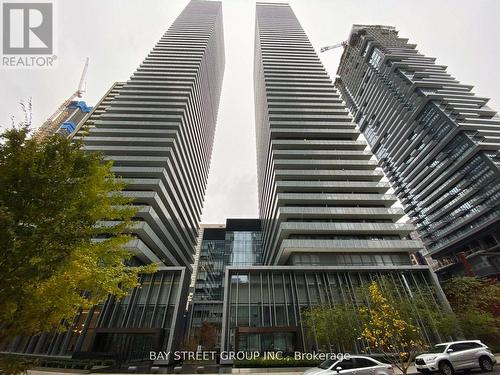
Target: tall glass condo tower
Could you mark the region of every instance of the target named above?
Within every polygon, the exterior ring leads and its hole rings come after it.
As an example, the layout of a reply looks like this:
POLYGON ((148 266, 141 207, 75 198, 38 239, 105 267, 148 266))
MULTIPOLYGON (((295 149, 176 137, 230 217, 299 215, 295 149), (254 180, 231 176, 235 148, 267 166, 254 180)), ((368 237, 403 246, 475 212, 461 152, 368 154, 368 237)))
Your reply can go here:
POLYGON ((84 148, 90 152, 100 152, 113 162, 113 172, 127 184, 124 194, 133 198, 133 203, 138 209, 132 230, 134 238, 127 246, 135 254, 134 261, 139 264, 158 263, 160 268, 155 274, 143 276, 140 285, 121 301, 111 297, 103 304, 81 312, 67 333, 50 333, 29 338, 18 338, 8 350, 27 353, 91 358, 95 357, 115 359, 119 362, 138 360, 149 358, 149 351, 174 351, 182 340, 184 315, 193 258, 209 169, 224 70, 224 50, 221 2, 192 0, 186 7, 136 70, 128 81, 114 85, 95 108, 82 130, 76 137, 83 138, 84 148))
POLYGON ((385 171, 407 213, 416 225, 419 234, 431 256, 437 261, 436 272, 444 279, 455 275, 500 276, 500 117, 487 105, 488 99, 474 94, 471 86, 461 83, 447 72, 447 67, 436 63, 434 58, 423 55, 405 38, 400 37, 393 26, 354 25, 340 64, 336 84, 385 171))
MULTIPOLYGON (((308 334, 302 318, 305 309, 313 305, 344 303, 357 305, 363 303, 355 292, 360 287, 384 275, 389 276, 407 299, 423 290, 436 294, 436 304, 447 304, 428 266, 413 266, 408 255, 422 248, 421 242, 407 238, 414 225, 398 222, 404 214, 402 209, 392 207, 397 198, 387 192, 391 185, 381 181, 383 174, 367 147, 328 75, 289 5, 269 3, 257 3, 256 14, 254 80, 259 208, 262 224, 263 266, 226 267, 222 350, 280 351, 289 352, 319 348, 314 335, 308 334)), ((429 341, 439 340, 430 327, 422 327, 429 341)), ((352 343, 356 351, 362 350, 357 343, 352 343)))

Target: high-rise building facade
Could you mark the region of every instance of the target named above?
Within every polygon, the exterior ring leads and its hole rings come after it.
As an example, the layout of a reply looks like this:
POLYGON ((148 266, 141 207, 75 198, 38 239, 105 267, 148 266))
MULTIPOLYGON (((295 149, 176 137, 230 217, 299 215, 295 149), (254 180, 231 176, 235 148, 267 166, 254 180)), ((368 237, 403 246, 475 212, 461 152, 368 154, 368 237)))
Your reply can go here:
MULTIPOLYGON (((226 266, 222 350, 240 350, 257 351, 280 350, 286 352, 319 348, 314 335, 308 333, 302 319, 303 311, 313 305, 328 303, 344 303, 358 305, 364 303, 354 291, 385 274, 408 299, 414 293, 435 293, 437 302, 447 303, 428 266, 412 266, 409 254, 422 248, 421 242, 407 238, 415 227, 400 221, 404 214, 402 209, 393 207, 397 197, 387 193, 390 185, 382 180, 383 174, 359 133, 338 93, 289 5, 285 4, 257 3, 256 18, 254 77, 259 210, 262 223, 263 266, 226 266)), ((430 327, 422 327, 429 342, 441 339, 430 327)), ((362 351, 358 343, 353 343, 354 351, 362 351)))
POLYGON ((138 210, 131 229, 134 239, 126 246, 134 253, 133 264, 157 263, 160 267, 155 274, 141 276, 140 285, 121 301, 111 297, 103 304, 81 313, 66 333, 53 333, 27 338, 20 338, 11 344, 9 350, 26 353, 84 358, 93 358, 97 353, 100 358, 116 359, 118 363, 148 359, 150 351, 174 351, 182 340, 188 288, 211 156, 224 69, 224 51, 221 2, 192 0, 185 8, 127 82, 115 84, 98 104, 81 130, 74 137, 82 140, 86 151, 104 153, 105 159, 113 161, 112 171, 127 185, 123 193, 131 198, 138 210))
POLYGON ((54 115, 38 128, 34 134, 34 138, 40 141, 56 134, 66 138, 71 138, 86 121, 89 117, 93 107, 88 106, 85 101, 79 100, 66 100, 56 112, 54 115))
POLYGON ((403 215, 402 210, 391 208, 397 197, 386 193, 391 185, 381 181, 383 174, 363 140, 359 140, 359 132, 289 5, 258 5, 254 71, 258 165, 258 181, 260 212, 263 221, 264 261, 271 265, 304 263, 310 254, 315 254, 307 263, 324 264, 323 260, 331 258, 331 248, 341 251, 374 251, 393 253, 406 253, 420 249, 420 242, 401 239, 413 230, 413 225, 396 223, 403 215))
POLYGON ((84 140, 86 150, 103 152, 107 159, 113 160, 113 172, 122 178, 127 185, 124 193, 134 198, 134 204, 141 207, 137 215, 135 233, 140 242, 138 246, 147 248, 167 266, 191 267, 209 168, 224 69, 224 53, 221 3, 208 1, 191 1, 132 76, 123 86, 103 113, 89 126, 88 133, 84 140))
POLYGON ((423 55, 405 38, 400 37, 394 27, 384 26, 354 25, 340 63, 336 84, 355 119, 381 164, 409 216, 416 225, 420 236, 431 256, 437 261, 436 270, 442 279, 455 275, 500 276, 500 117, 487 105, 488 99, 474 94, 471 86, 460 83, 447 72, 447 67, 436 63, 434 58, 423 55))
POLYGON ((227 219, 225 225, 202 225, 202 230, 199 256, 196 268, 196 279, 192 299, 189 303, 188 326, 187 336, 206 349, 220 348, 222 319, 222 313, 225 279, 225 269, 229 266, 253 266, 262 264, 261 228, 259 219, 227 219), (212 325, 217 336, 214 347, 207 347, 200 336, 200 330, 204 323, 212 325))
POLYGON ((92 110, 92 107, 87 106, 86 101, 71 101, 67 107, 67 115, 55 133, 63 136, 68 138, 72 136, 77 130, 80 127, 84 124, 92 110))

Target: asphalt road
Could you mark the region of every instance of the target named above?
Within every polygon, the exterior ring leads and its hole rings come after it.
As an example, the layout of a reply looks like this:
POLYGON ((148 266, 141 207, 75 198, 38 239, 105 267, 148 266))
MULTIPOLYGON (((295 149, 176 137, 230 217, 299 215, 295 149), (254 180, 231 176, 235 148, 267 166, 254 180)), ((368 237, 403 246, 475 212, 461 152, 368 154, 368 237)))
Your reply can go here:
MULTIPOLYGON (((494 368, 493 372, 483 372, 480 370, 460 371, 456 371, 455 374, 458 375, 500 375, 500 364, 497 363, 494 367, 494 368)), ((411 371, 408 371, 408 375, 412 374, 418 374, 420 375, 420 373, 411 371)), ((435 373, 435 375, 439 375, 439 373, 435 373)))
MULTIPOLYGON (((466 371, 456 371, 455 374, 458 375, 500 375, 500 363, 497 363, 494 367, 494 368, 493 372, 482 372, 482 371, 478 369, 466 371)), ((412 364, 408 370, 408 375, 422 375, 421 373, 417 372, 414 366, 412 364)), ((396 375, 403 375, 400 371, 396 369, 395 372, 396 375)), ((434 375, 441 375, 437 372, 432 374, 434 375)), ((497 355, 497 357, 497 362, 499 359, 497 355)), ((250 374, 246 374, 244 375, 248 375, 250 374)))
MULTIPOLYGON (((468 372, 468 374, 473 375, 477 375, 481 374, 486 375, 500 375, 500 365, 498 362, 494 367, 494 368, 493 372, 483 372, 479 370, 473 370, 468 372)), ((467 373, 463 371, 457 371, 456 374, 459 375, 466 375, 467 373)))

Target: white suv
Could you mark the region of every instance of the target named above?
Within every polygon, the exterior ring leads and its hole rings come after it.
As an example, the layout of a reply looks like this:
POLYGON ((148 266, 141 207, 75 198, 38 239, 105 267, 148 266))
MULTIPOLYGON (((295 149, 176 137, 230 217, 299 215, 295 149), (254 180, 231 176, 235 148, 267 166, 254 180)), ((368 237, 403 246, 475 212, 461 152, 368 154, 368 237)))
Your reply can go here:
POLYGON ((433 372, 439 372, 444 375, 454 375, 455 370, 468 370, 476 368, 480 368, 484 371, 492 371, 497 360, 488 347, 478 340, 469 340, 467 341, 459 341, 444 343, 436 345, 428 352, 420 355, 416 357, 415 362, 416 369, 420 372, 427 375, 433 372))
POLYGON ((302 375, 394 375, 394 371, 392 366, 381 362, 372 358, 364 356, 350 356, 341 360, 329 359, 323 362, 317 367, 306 370, 302 375))

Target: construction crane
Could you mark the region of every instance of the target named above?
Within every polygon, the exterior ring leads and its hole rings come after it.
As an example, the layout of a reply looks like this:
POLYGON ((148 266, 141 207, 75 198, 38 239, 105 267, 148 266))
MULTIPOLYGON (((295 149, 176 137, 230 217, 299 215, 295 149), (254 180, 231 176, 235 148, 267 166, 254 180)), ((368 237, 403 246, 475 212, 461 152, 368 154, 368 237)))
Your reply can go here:
POLYGON ((348 42, 347 41, 343 41, 343 42, 333 45, 322 47, 320 50, 321 53, 325 52, 329 50, 335 49, 340 47, 344 47, 345 48, 348 44, 348 42))
POLYGON ((69 113, 68 107, 72 101, 76 98, 81 98, 86 91, 86 79, 89 63, 89 58, 87 57, 78 87, 77 91, 75 92, 59 106, 59 107, 38 129, 33 136, 36 140, 41 141, 55 133, 58 129, 61 124, 67 117, 69 113))

